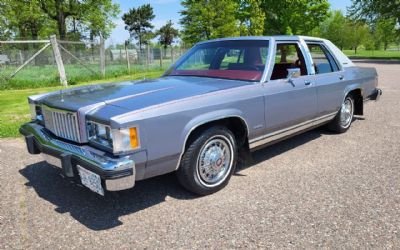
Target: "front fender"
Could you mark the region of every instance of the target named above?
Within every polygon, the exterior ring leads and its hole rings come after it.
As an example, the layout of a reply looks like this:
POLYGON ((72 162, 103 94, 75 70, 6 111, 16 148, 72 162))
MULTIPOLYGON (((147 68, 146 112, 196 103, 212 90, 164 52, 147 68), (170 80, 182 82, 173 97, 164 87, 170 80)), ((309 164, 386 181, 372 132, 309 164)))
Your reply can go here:
MULTIPOLYGON (((179 158, 180 162, 183 153, 184 153, 187 141, 190 135, 194 130, 202 125, 206 124, 210 122, 221 120, 227 118, 237 118, 241 119, 246 126, 247 131, 249 131, 248 125, 244 117, 243 112, 237 109, 222 109, 224 110, 219 110, 206 113, 199 115, 190 120, 185 126, 181 134, 180 139, 180 145, 182 145, 181 154, 179 158)), ((179 162, 178 163, 176 169, 179 167, 179 162)))
POLYGON ((234 117, 239 118, 246 124, 247 130, 248 131, 249 131, 248 124, 247 124, 245 119, 244 118, 243 112, 237 109, 222 109, 224 110, 219 110, 206 113, 200 115, 195 117, 188 122, 185 126, 182 132, 180 139, 181 145, 183 145, 183 149, 185 147, 185 143, 191 132, 200 126, 210 122, 220 120, 226 118, 230 118, 234 117))

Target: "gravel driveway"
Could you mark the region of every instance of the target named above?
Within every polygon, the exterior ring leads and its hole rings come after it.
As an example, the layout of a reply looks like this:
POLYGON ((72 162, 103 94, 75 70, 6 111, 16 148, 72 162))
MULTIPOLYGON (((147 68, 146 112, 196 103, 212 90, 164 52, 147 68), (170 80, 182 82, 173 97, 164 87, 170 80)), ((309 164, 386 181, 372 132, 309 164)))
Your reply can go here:
POLYGON ((358 63, 363 66, 378 68, 383 95, 379 103, 367 103, 364 117, 357 118, 348 132, 340 135, 331 134, 322 129, 317 129, 253 153, 253 161, 242 166, 225 189, 211 196, 197 198, 180 188, 173 174, 138 182, 136 188, 103 198, 62 178, 57 170, 43 162, 40 156, 32 156, 27 153, 22 139, 0 139, 0 248, 108 248, 266 248, 396 248, 400 247, 400 64, 380 64, 358 63))

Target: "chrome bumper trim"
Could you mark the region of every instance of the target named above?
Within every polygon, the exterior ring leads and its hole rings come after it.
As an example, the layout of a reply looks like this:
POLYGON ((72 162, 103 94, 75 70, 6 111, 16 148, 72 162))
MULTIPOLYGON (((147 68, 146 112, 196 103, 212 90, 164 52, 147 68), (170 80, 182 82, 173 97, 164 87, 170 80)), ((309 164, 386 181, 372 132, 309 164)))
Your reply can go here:
MULTIPOLYGON (((70 159, 71 159, 68 165, 72 165, 72 162, 100 175, 104 181, 106 190, 115 191, 132 188, 135 183, 135 163, 129 156, 119 157, 113 157, 102 151, 98 150, 86 145, 77 145, 59 140, 45 130, 44 127, 36 123, 28 123, 21 126, 20 131, 26 138, 34 138, 34 145, 28 145, 28 149, 34 147, 34 153, 40 153, 52 156, 61 160, 59 166, 60 164, 68 177, 73 177, 73 171, 69 171, 72 175, 66 173, 63 161, 66 155, 70 159)), ((48 163, 54 165, 54 159, 48 163)))

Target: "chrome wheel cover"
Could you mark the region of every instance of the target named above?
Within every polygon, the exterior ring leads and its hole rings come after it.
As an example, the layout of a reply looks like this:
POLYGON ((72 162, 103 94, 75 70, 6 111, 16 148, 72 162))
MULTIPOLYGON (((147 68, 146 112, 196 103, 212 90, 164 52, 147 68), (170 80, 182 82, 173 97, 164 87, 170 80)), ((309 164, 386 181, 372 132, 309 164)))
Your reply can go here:
POLYGON ((354 107, 353 102, 350 98, 346 98, 341 107, 340 114, 340 125, 344 128, 348 128, 352 122, 353 116, 354 107))
POLYGON ((214 136, 207 140, 200 150, 197 161, 196 171, 200 181, 203 185, 209 187, 213 187, 217 186, 223 182, 228 176, 232 167, 233 161, 233 146, 231 142, 227 137, 220 135, 214 136))

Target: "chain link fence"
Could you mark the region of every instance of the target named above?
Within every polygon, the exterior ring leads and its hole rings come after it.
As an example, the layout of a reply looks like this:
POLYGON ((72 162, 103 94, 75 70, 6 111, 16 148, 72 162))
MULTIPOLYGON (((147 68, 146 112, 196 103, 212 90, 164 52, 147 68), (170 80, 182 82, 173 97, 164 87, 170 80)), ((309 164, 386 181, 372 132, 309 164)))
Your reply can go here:
POLYGON ((116 74, 114 75, 123 74, 121 75, 130 74, 137 74, 145 76, 145 72, 153 72, 165 70, 183 54, 186 50, 180 47, 168 47, 167 49, 160 47, 155 48, 149 47, 141 49, 141 50, 133 46, 129 45, 122 48, 108 48, 105 50, 106 54, 106 74, 116 74))
POLYGON ((105 48, 103 40, 83 42, 69 41, 61 41, 52 36, 49 40, 23 41, 0 41, 0 90, 9 89, 20 89, 33 88, 64 85, 71 85, 104 79, 126 76, 126 79, 138 79, 158 76, 183 54, 187 50, 179 47, 169 47, 165 49, 161 47, 145 47, 140 50, 133 45, 105 48))

